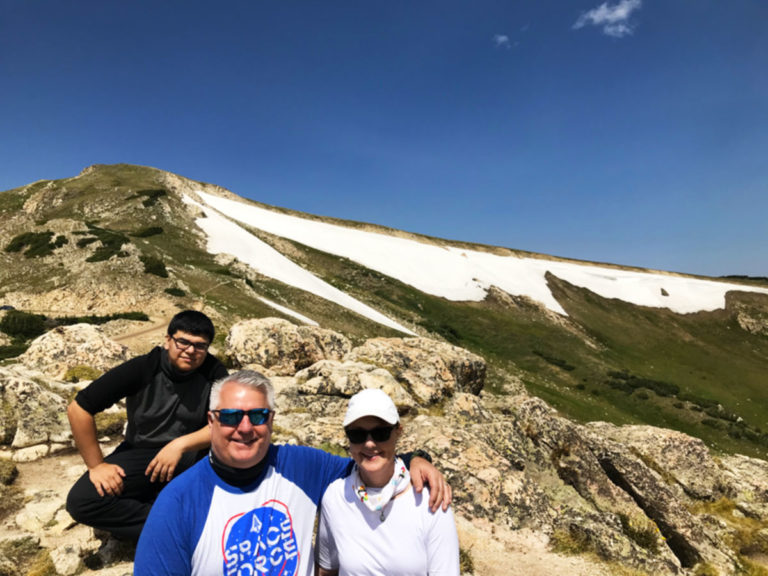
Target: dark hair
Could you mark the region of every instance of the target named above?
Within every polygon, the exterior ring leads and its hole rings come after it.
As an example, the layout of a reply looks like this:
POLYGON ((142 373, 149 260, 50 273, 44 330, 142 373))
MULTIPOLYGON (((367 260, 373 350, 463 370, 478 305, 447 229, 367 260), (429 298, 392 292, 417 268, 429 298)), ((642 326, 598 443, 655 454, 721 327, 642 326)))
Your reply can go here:
POLYGON ((172 336, 178 331, 182 331, 197 336, 207 337, 210 343, 213 341, 215 333, 214 326, 210 318, 201 312, 193 310, 185 310, 176 314, 172 319, 168 327, 168 335, 172 336))

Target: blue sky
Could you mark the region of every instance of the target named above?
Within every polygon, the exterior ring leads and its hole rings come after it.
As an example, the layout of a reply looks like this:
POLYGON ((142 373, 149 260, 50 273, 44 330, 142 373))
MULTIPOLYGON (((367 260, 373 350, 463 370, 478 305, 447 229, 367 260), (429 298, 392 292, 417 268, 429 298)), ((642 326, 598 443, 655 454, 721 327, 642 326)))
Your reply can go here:
POLYGON ((92 163, 130 163, 152 166, 223 186, 246 198, 311 213, 370 222, 439 237, 496 245, 566 257, 706 275, 743 274, 768 277, 768 3, 762 0, 470 1, 199 1, 0 1, 0 190, 40 180, 70 177, 92 163))

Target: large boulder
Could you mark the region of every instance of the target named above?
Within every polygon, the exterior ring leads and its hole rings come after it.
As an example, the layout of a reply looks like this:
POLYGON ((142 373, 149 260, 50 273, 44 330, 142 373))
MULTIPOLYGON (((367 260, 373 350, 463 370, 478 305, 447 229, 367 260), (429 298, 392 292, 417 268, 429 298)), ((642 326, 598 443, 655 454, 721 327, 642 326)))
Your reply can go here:
POLYGON ((232 364, 238 367, 255 369, 271 375, 293 375, 298 371, 324 359, 340 360, 352 349, 348 338, 334 331, 311 326, 297 326, 286 320, 275 318, 264 318, 241 321, 232 326, 226 340, 225 354, 232 364))
MULTIPOLYGON (((768 461, 737 454, 735 455, 722 455, 719 459, 722 472, 718 478, 726 497, 732 499, 736 508, 744 515, 751 518, 759 518, 768 524, 768 461)), ((768 540, 768 533, 765 534, 768 540)))
POLYGON ((299 393, 307 395, 339 396, 346 399, 364 389, 371 388, 381 389, 389 395, 401 413, 409 411, 415 404, 412 398, 401 385, 387 370, 368 364, 356 362, 341 362, 330 360, 323 360, 298 372, 295 377, 299 383, 299 393))
POLYGON ((19 361, 27 367, 36 369, 55 379, 63 379, 68 370, 77 366, 88 366, 104 372, 129 359, 131 354, 128 348, 108 338, 100 327, 87 324, 75 324, 77 325, 57 327, 34 340, 26 352, 19 357, 19 361))
POLYGON ((713 500, 721 495, 721 474, 718 466, 703 441, 680 432, 650 426, 634 425, 618 427, 604 422, 594 422, 587 425, 594 438, 608 438, 627 447, 641 457, 643 461, 656 471, 662 471, 671 485, 677 486, 689 496, 700 500, 713 500))
POLYGON ((41 445, 42 455, 49 453, 49 443, 70 443, 71 433, 66 414, 66 400, 47 386, 22 369, 15 369, 8 367, 0 367, 0 445, 10 446, 15 449, 23 449, 41 445))
POLYGON ((652 573, 676 572, 680 569, 691 569, 701 564, 716 566, 725 574, 731 573, 737 562, 735 554, 727 547, 728 531, 723 525, 690 511, 689 498, 706 500, 710 492, 706 483, 696 483, 681 471, 689 466, 717 477, 721 475, 706 449, 696 440, 679 433, 657 429, 621 428, 605 423, 583 426, 561 417, 541 400, 533 398, 523 403, 517 411, 516 425, 522 427, 530 444, 527 461, 552 466, 561 480, 573 489, 592 510, 584 518, 593 518, 594 511, 604 520, 600 522, 584 521, 570 514, 559 524, 577 538, 589 540, 599 555, 627 564, 641 565, 652 573), (657 447, 648 446, 653 438, 668 453, 660 454, 657 447), (629 439, 639 445, 643 438, 647 444, 642 449, 627 443, 629 439))
POLYGON ((379 338, 371 339, 351 351, 346 360, 366 363, 385 368, 413 395, 417 402, 423 405, 434 404, 458 392, 477 394, 483 389, 486 372, 486 363, 483 358, 462 348, 427 338, 379 338))

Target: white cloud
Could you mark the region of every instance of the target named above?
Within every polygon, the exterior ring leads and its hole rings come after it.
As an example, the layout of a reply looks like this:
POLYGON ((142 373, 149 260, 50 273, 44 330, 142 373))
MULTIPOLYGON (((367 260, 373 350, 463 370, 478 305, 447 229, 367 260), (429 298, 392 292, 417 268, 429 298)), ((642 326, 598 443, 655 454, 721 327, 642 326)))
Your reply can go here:
POLYGON ((629 22, 629 20, 633 12, 641 7, 642 0, 620 0, 616 5, 610 5, 606 2, 595 8, 586 12, 582 13, 573 26, 574 29, 580 29, 587 25, 591 25, 601 27, 604 33, 609 36, 620 38, 629 35, 633 33, 633 29, 629 22))
POLYGON ((494 44, 498 47, 503 47, 509 49, 510 47, 510 41, 509 36, 502 34, 496 34, 493 38, 494 44))

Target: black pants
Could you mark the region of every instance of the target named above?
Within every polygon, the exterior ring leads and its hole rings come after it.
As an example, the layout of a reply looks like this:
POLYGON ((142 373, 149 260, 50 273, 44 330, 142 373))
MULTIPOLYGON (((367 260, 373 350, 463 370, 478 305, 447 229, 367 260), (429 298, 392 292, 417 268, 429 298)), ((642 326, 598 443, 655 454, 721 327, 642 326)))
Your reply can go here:
MULTIPOLYGON (((110 455, 105 458, 106 462, 122 467, 125 473, 122 492, 119 496, 99 495, 87 472, 77 481, 68 494, 66 508, 70 515, 78 522, 109 532, 117 538, 137 541, 152 505, 157 496, 166 483, 157 481, 150 482, 149 477, 144 474, 147 467, 161 448, 135 448, 123 442, 110 455)), ((185 453, 174 472, 175 477, 195 462, 203 454, 185 453)))

